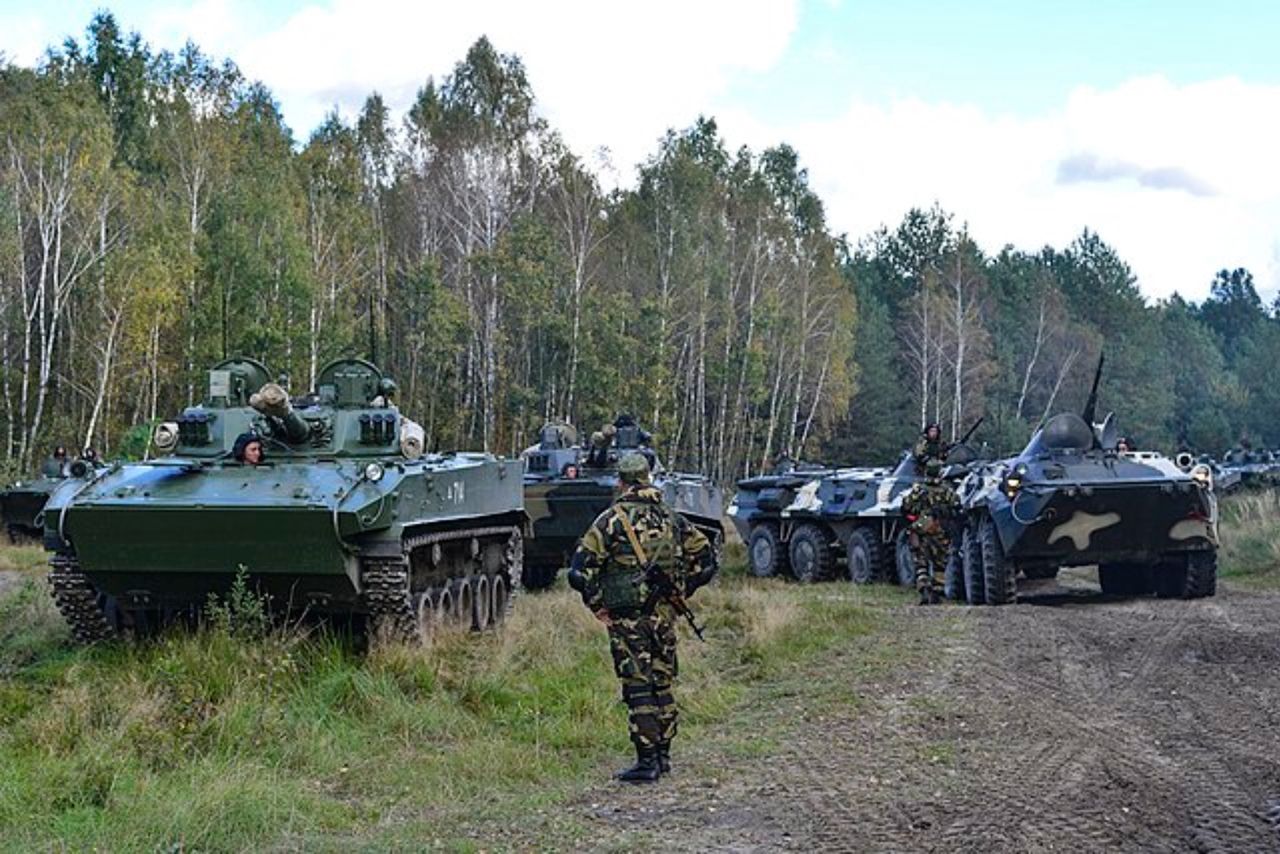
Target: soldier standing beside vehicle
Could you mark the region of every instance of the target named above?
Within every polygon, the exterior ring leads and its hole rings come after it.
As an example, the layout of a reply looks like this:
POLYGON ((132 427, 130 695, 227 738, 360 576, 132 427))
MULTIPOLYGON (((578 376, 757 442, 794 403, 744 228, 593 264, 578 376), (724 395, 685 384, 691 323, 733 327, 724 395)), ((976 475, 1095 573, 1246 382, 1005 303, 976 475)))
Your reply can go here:
POLYGON ((635 765, 615 775, 618 780, 636 783, 653 781, 670 770, 670 743, 677 731, 677 711, 671 687, 677 674, 676 635, 670 608, 656 596, 652 573, 657 573, 685 598, 713 579, 718 569, 714 552, 705 536, 664 504, 661 491, 651 485, 649 463, 640 453, 630 453, 618 463, 621 493, 610 508, 600 514, 583 536, 573 558, 568 577, 569 584, 582 595, 583 602, 607 628, 615 671, 629 712, 629 732, 638 757, 635 765))
POLYGON ((938 604, 941 600, 947 556, 951 540, 951 524, 959 509, 959 502, 953 490, 942 478, 942 460, 931 458, 924 464, 926 480, 913 486, 903 500, 902 509, 909 524, 908 535, 916 571, 916 586, 920 596, 919 605, 938 604))
POLYGON ((944 463, 950 448, 948 444, 942 437, 940 425, 936 423, 930 423, 923 430, 913 449, 912 455, 918 467, 923 471, 929 460, 934 459, 944 463))

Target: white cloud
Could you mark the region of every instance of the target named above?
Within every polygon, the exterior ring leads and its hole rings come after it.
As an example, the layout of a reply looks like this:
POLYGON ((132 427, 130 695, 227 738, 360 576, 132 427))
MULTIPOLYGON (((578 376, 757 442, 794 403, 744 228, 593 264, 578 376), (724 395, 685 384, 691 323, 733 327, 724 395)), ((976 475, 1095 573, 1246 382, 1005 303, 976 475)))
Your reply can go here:
POLYGON ((253 8, 232 0, 201 0, 187 7, 169 7, 142 29, 148 37, 174 43, 190 35, 207 51, 231 56, 249 76, 263 80, 279 98, 294 132, 304 137, 334 105, 352 116, 372 90, 379 90, 394 109, 405 110, 428 76, 444 77, 480 35, 487 35, 499 50, 522 57, 544 115, 583 154, 608 146, 622 174, 654 149, 654 143, 669 126, 686 124, 712 105, 737 71, 765 71, 781 58, 798 20, 795 0, 684 2, 665 0, 623 7, 582 0, 540 4, 523 0, 479 0, 464 4, 424 3, 413 0, 339 0, 307 7, 273 30, 253 29, 240 14, 253 8))
MULTIPOLYGON (((745 142, 758 149, 784 140, 797 148, 827 206, 832 227, 856 237, 899 220, 909 207, 939 203, 969 225, 976 238, 992 252, 1008 242, 1025 249, 1067 244, 1087 226, 1098 231, 1133 267, 1146 294, 1202 297, 1217 268, 1247 265, 1265 293, 1280 291, 1280 174, 1273 152, 1280 114, 1280 89, 1229 78, 1179 86, 1155 75, 1103 90, 1082 86, 1032 117, 994 114, 974 106, 906 98, 879 102, 833 90, 827 97, 846 106, 833 120, 775 123, 728 97, 735 80, 777 67, 798 26, 797 1, 665 0, 622 6, 579 0, 543 4, 524 0, 476 0, 467 4, 424 3, 419 0, 327 0, 285 18, 247 0, 192 0, 156 8, 140 20, 120 19, 159 47, 175 48, 190 37, 212 56, 228 56, 274 91, 298 137, 304 137, 334 105, 352 117, 370 91, 379 90, 395 110, 404 110, 427 77, 447 75, 479 36, 487 34, 498 48, 523 58, 544 115, 584 156, 606 146, 624 183, 667 128, 688 126, 699 113, 717 116, 731 149, 745 142)), ((18 61, 32 60, 51 39, 37 15, 7 16, 6 50, 18 61)))
POLYGON ((936 201, 965 222, 983 246, 993 252, 1007 242, 1032 251, 1047 243, 1062 247, 1087 227, 1099 232, 1132 265, 1145 294, 1156 298, 1177 291, 1188 297, 1204 297, 1216 269, 1246 265, 1264 293, 1280 290, 1280 173, 1272 153, 1280 108, 1280 87, 1254 86, 1232 78, 1179 86, 1159 77, 1143 77, 1105 91, 1079 87, 1065 101, 1029 118, 993 115, 973 107, 906 99, 882 106, 853 98, 838 119, 783 127, 767 125, 740 111, 721 115, 726 133, 760 146, 784 139, 799 149, 815 187, 827 202, 832 226, 857 238, 882 224, 894 225, 911 206, 927 207, 936 201))

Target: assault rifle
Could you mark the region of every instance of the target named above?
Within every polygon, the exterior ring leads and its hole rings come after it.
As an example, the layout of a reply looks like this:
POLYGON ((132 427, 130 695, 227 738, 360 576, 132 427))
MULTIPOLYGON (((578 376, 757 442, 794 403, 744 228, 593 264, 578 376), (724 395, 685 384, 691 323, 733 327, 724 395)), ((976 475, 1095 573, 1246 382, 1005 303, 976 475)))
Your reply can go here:
POLYGON ((656 562, 650 561, 644 568, 644 578, 651 591, 643 609, 650 614, 659 602, 664 601, 668 603, 676 614, 684 618, 700 641, 706 642, 702 628, 698 625, 696 617, 688 605, 683 594, 668 573, 664 572, 656 562))
POLYGON ((985 416, 980 416, 964 435, 955 443, 951 446, 965 445, 985 419, 985 416))

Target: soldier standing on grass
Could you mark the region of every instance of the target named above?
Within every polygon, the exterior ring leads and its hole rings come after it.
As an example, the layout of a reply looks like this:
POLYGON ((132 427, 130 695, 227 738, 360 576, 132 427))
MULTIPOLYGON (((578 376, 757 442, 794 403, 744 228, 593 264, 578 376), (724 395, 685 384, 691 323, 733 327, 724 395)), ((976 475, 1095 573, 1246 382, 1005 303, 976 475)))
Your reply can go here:
POLYGON ((582 595, 584 603, 607 628, 615 671, 622 685, 622 697, 629 710, 629 732, 638 757, 635 765, 615 775, 618 780, 635 783, 652 782, 670 771, 670 743, 677 730, 677 711, 671 685, 677 674, 676 634, 669 606, 658 600, 645 571, 662 573, 685 598, 713 579, 718 569, 713 549, 705 536, 664 504, 661 492, 651 485, 649 462, 639 453, 630 453, 620 461, 618 470, 622 491, 611 507, 599 515, 581 539, 568 575, 569 584, 582 595))
POLYGON ((908 532, 912 555, 916 570, 916 585, 920 595, 919 605, 938 604, 941 600, 947 556, 951 540, 950 531, 951 523, 959 509, 958 499, 951 487, 942 479, 942 461, 933 457, 925 463, 925 481, 914 486, 903 499, 902 510, 909 524, 908 532))

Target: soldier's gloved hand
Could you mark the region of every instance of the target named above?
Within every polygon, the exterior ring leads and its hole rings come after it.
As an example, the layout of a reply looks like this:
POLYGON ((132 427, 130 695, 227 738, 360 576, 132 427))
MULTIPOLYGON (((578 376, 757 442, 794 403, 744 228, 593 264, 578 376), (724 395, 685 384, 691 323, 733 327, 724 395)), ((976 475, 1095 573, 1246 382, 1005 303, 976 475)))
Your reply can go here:
POLYGON ((699 571, 688 576, 685 583, 685 597, 690 597, 700 588, 711 582, 719 572, 719 566, 712 550, 707 550, 699 559, 699 571))

